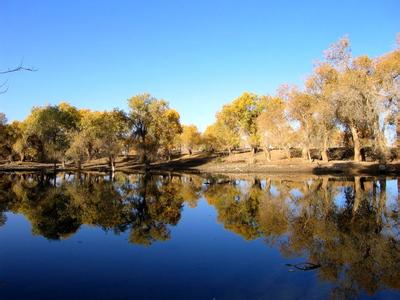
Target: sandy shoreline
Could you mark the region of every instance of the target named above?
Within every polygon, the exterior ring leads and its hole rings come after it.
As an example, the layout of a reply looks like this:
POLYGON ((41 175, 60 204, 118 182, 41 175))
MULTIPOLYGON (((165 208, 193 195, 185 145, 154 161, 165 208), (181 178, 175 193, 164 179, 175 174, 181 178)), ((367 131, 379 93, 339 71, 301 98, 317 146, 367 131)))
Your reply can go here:
MULTIPOLYGON (((276 174, 295 174, 336 175, 377 175, 381 174, 394 175, 400 174, 400 162, 393 162, 382 164, 375 162, 332 161, 325 163, 320 161, 308 162, 298 160, 279 162, 263 162, 257 163, 235 162, 218 162, 214 158, 194 157, 195 158, 173 160, 169 162, 154 163, 147 166, 131 161, 117 163, 116 167, 116 171, 131 173, 141 171, 157 171, 180 172, 207 173, 253 173, 276 174)), ((54 172, 54 164, 49 164, 28 162, 26 163, 18 163, 4 164, 0 165, 0 171, 7 172, 35 172, 39 171, 50 172, 54 172)), ((100 164, 83 165, 81 172, 93 171, 107 173, 111 170, 106 163, 100 164)), ((68 165, 64 167, 57 165, 56 172, 75 172, 79 170, 73 165, 68 165)))

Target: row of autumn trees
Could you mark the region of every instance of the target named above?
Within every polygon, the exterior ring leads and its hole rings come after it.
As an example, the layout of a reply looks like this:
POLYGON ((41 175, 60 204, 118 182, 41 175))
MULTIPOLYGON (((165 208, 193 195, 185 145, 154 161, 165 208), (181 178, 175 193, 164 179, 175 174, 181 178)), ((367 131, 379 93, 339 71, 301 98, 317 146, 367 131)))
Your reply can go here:
POLYGON ((352 57, 349 40, 345 36, 324 52, 325 60, 317 63, 313 72, 306 80, 303 88, 286 85, 282 85, 275 96, 261 96, 250 93, 245 93, 224 107, 217 115, 215 123, 207 128, 204 135, 211 145, 231 150, 242 144, 250 146, 255 152, 260 147, 264 148, 268 159, 271 159, 270 149, 285 150, 290 159, 290 148, 295 147, 302 148, 303 157, 311 160, 310 148, 318 149, 323 160, 328 160, 328 150, 329 146, 352 145, 354 149, 354 160, 358 161, 362 160, 362 148, 369 145, 382 160, 387 156, 387 145, 384 130, 395 124, 400 93, 400 48, 376 58, 366 56, 352 57))
POLYGON ((178 112, 170 108, 166 101, 157 99, 147 94, 140 94, 128 100, 130 111, 126 113, 117 109, 101 112, 84 109, 80 110, 66 103, 53 106, 35 107, 24 121, 7 124, 4 115, 0 121, 1 154, 3 158, 7 157, 11 160, 18 158, 19 160, 63 162, 67 160, 74 161, 79 167, 85 161, 100 158, 107 157, 113 169, 116 157, 121 154, 129 154, 133 147, 140 156, 140 160, 146 163, 157 157, 170 157, 173 150, 177 148, 183 130, 178 112))
POLYGON ((169 159, 175 151, 184 148, 191 154, 194 148, 212 151, 230 151, 243 146, 252 148, 254 152, 263 147, 267 158, 271 160, 271 149, 281 149, 290 158, 292 148, 301 148, 304 158, 311 160, 310 148, 319 150, 321 159, 327 161, 329 146, 349 146, 354 148, 354 160, 359 161, 363 159, 363 148, 370 147, 380 159, 385 160, 388 149, 384 131, 396 122, 400 92, 400 47, 375 59, 367 56, 352 57, 349 40, 343 37, 326 51, 324 61, 317 63, 313 73, 306 79, 304 87, 282 85, 275 96, 262 96, 246 92, 222 108, 216 115, 216 121, 201 134, 194 125, 182 126, 178 112, 170 107, 166 101, 155 98, 148 94, 137 95, 128 100, 129 113, 116 109, 106 112, 78 109, 66 103, 53 106, 35 107, 24 121, 7 124, 5 116, 0 113, 0 155, 3 159, 59 162, 74 161, 79 167, 84 162, 91 159, 107 157, 113 169, 117 155, 128 154, 134 149, 143 163, 161 158, 169 159))

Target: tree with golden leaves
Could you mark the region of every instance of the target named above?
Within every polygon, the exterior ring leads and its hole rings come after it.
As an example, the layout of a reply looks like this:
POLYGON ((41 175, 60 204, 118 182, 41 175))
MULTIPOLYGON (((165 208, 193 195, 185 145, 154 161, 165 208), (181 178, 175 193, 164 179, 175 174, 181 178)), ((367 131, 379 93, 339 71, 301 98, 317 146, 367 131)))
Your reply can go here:
POLYGON ((174 110, 170 109, 168 102, 154 98, 149 94, 139 94, 129 99, 128 102, 130 109, 130 115, 129 113, 132 134, 135 140, 135 145, 141 161, 147 164, 151 159, 156 157, 159 149, 162 148, 168 152, 170 152, 172 145, 177 137, 182 131, 179 114, 174 110))
POLYGON ((160 121, 161 122, 160 131, 160 142, 159 140, 161 150, 164 156, 169 160, 171 159, 171 156, 174 149, 178 148, 179 138, 183 130, 180 121, 180 115, 176 110, 172 109, 167 109, 164 113, 160 121))
POLYGON ((282 98, 278 97, 264 96, 261 100, 262 111, 257 119, 258 132, 260 136, 261 143, 263 146, 268 161, 271 161, 271 150, 275 148, 280 149, 284 149, 289 159, 290 157, 290 145, 292 133, 292 129, 288 121, 286 110, 286 103, 282 98))
MULTIPOLYGON (((244 143, 252 148, 255 153, 259 144, 259 135, 257 131, 257 127, 256 120, 261 111, 260 102, 259 98, 256 94, 245 92, 243 94, 228 104, 224 105, 221 111, 217 113, 217 128, 225 134, 236 137, 239 141, 245 142, 244 143)), ((232 143, 228 149, 232 149, 237 143, 234 139, 230 139, 232 143)))
POLYGON ((190 156, 191 155, 193 151, 193 149, 200 145, 201 141, 201 134, 196 126, 192 124, 188 125, 183 125, 183 130, 181 135, 180 136, 180 141, 182 146, 187 149, 187 150, 190 156))
POLYGON ((337 81, 337 71, 329 65, 325 63, 319 64, 315 67, 314 72, 306 81, 306 92, 312 97, 314 102, 313 108, 314 112, 311 117, 313 120, 313 143, 320 151, 322 160, 326 162, 329 160, 328 153, 329 141, 337 128, 335 113, 335 108, 334 104, 331 100, 330 96, 334 91, 334 87, 337 81))
POLYGON ((288 109, 289 115, 292 119, 292 120, 297 121, 300 125, 298 129, 298 133, 301 138, 300 142, 302 146, 302 154, 303 158, 311 161, 310 147, 312 143, 312 139, 315 132, 315 121, 313 117, 316 107, 316 98, 309 94, 305 92, 299 90, 294 88, 289 91, 288 97, 289 97, 288 105, 288 109))
POLYGON ((384 131, 387 124, 390 123, 390 118, 394 111, 392 89, 387 88, 397 84, 395 83, 397 75, 392 73, 392 77, 385 72, 390 72, 398 73, 396 50, 392 55, 385 56, 390 57, 389 62, 381 59, 372 59, 367 56, 351 57, 350 43, 347 37, 344 37, 330 47, 326 52, 326 60, 329 65, 337 71, 337 79, 330 87, 329 96, 335 109, 335 113, 337 120, 350 130, 352 135, 354 151, 354 160, 359 161, 363 159, 362 154, 362 149, 367 142, 375 149, 380 159, 385 160, 387 148, 384 131), (385 114, 389 118, 384 119, 385 114))

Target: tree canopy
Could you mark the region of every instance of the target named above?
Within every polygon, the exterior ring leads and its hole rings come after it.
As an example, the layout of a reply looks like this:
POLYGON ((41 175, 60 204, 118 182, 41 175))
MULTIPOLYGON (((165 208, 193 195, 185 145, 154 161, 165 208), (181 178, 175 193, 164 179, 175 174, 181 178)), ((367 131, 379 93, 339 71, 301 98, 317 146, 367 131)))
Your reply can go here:
POLYGON ((193 150, 220 151, 230 152, 239 148, 249 148, 255 153, 262 148, 268 160, 272 160, 271 149, 283 150, 290 160, 292 148, 301 148, 304 159, 312 160, 311 150, 319 153, 319 159, 329 161, 329 149, 341 145, 352 148, 355 162, 364 160, 367 147, 383 163, 389 156, 387 131, 397 125, 400 90, 400 47, 375 58, 364 55, 353 58, 349 38, 343 37, 333 44, 325 51, 323 60, 317 62, 301 87, 284 84, 279 87, 275 95, 260 95, 246 91, 222 107, 215 117, 215 121, 202 134, 194 124, 181 125, 180 114, 165 101, 146 93, 136 95, 128 99, 129 110, 94 111, 87 109, 79 109, 65 102, 33 108, 25 120, 8 123, 5 115, 0 112, 0 159, 5 160, 24 160, 59 163, 69 160, 80 166, 87 161, 105 157, 114 171, 117 156, 136 155, 139 161, 147 165, 154 160, 170 160, 174 154, 184 150, 191 154, 193 150))

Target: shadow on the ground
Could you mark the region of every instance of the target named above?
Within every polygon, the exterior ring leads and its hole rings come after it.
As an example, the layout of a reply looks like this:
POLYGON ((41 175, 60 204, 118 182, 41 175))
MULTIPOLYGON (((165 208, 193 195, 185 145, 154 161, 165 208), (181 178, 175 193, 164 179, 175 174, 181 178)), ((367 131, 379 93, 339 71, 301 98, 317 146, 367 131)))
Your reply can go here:
POLYGON ((199 166, 204 165, 210 162, 219 156, 215 154, 206 154, 202 153, 200 154, 194 154, 190 156, 187 156, 179 158, 178 159, 164 162, 154 163, 150 166, 153 168, 168 169, 183 170, 188 169, 195 168, 199 166))
POLYGON ((400 163, 391 163, 387 165, 376 163, 367 164, 351 162, 339 163, 334 163, 331 165, 320 165, 313 168, 312 173, 316 175, 338 174, 349 175, 358 175, 356 174, 365 175, 380 175, 378 174, 387 175, 398 175, 400 172, 400 163))

